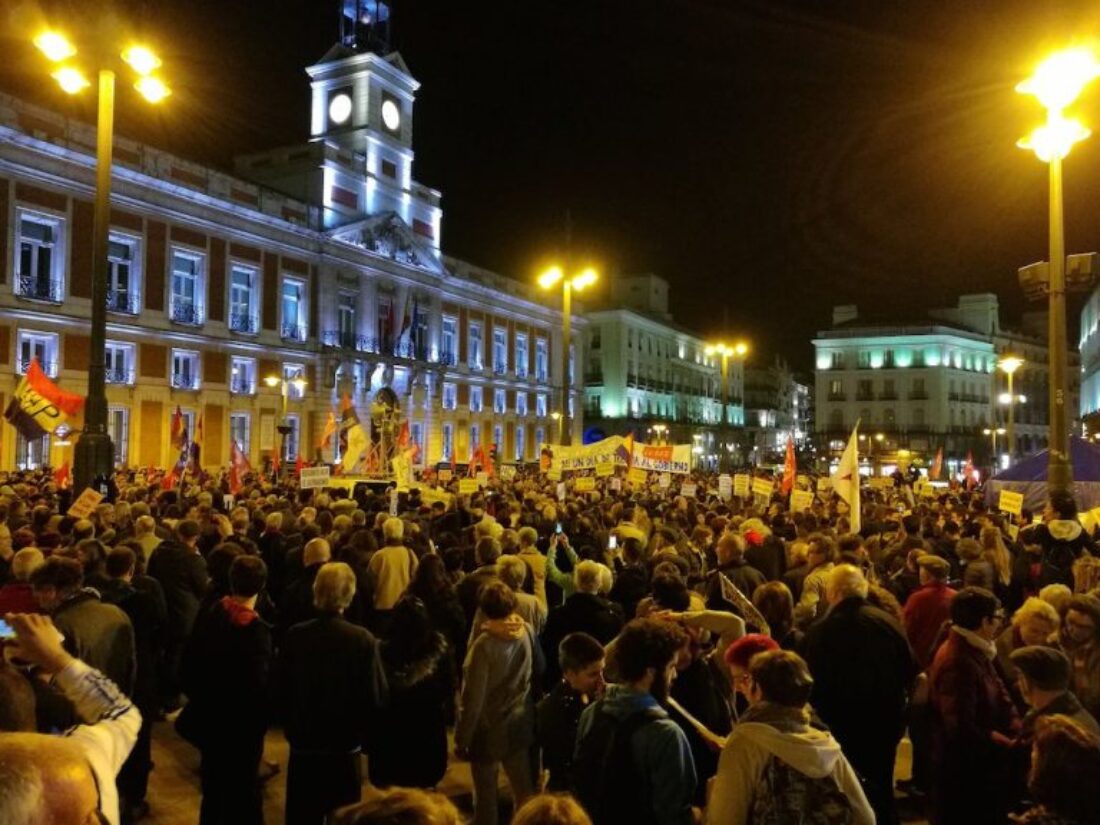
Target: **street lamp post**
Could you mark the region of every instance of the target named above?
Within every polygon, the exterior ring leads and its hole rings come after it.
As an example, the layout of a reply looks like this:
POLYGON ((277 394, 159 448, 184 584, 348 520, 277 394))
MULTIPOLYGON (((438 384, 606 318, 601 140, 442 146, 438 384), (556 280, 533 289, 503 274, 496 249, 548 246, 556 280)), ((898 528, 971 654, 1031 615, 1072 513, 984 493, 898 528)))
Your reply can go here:
MULTIPOLYGON (((107 412, 105 360, 107 295, 109 271, 108 251, 113 143, 115 71, 103 64, 98 70, 96 161, 96 180, 92 248, 93 259, 88 379, 83 431, 74 448, 74 494, 78 494, 96 480, 109 478, 114 466, 114 448, 107 430, 107 412)), ((57 68, 51 73, 64 91, 75 95, 91 85, 75 62, 77 48, 60 32, 50 30, 39 33, 33 43, 57 68)), ((168 96, 170 90, 153 74, 162 62, 146 47, 131 45, 119 56, 139 75, 135 88, 149 101, 156 104, 168 96)))
POLYGON ((307 385, 306 380, 300 376, 288 379, 284 376, 269 375, 264 378, 264 383, 271 388, 280 387, 282 403, 282 416, 281 421, 277 429, 280 434, 280 446, 279 450, 280 464, 288 460, 287 449, 287 439, 291 430, 288 417, 288 405, 289 387, 294 386, 300 398, 307 385))
POLYGON ((537 279, 539 286, 546 290, 552 289, 560 282, 562 286, 562 323, 563 327, 562 350, 562 384, 561 413, 559 421, 559 444, 566 446, 571 445, 571 434, 569 404, 572 387, 570 378, 571 312, 572 290, 580 291, 596 282, 599 274, 592 268, 587 268, 572 277, 565 277, 562 267, 553 266, 542 273, 537 279))
POLYGON ((997 439, 998 435, 1004 435, 1007 430, 1003 427, 997 427, 995 428, 984 428, 982 432, 985 435, 991 436, 992 443, 991 466, 991 476, 996 473, 997 467, 997 439))
POLYGON ((1014 374, 1024 363, 1023 359, 1013 356, 1004 356, 998 363, 998 368, 1007 375, 1008 414, 1007 433, 1009 467, 1014 461, 1016 446, 1014 412, 1016 399, 1013 389, 1013 382, 1014 374))
MULTIPOLYGON (((729 425, 728 407, 729 403, 729 385, 728 364, 730 356, 737 356, 743 359, 748 351, 748 346, 743 341, 730 346, 721 341, 706 346, 705 353, 708 357, 715 355, 720 356, 720 391, 722 410, 720 422, 723 437, 729 425)), ((727 456, 723 455, 722 460, 726 460, 727 456)))
POLYGON ((1067 391, 1067 343, 1065 309, 1065 264, 1062 163, 1074 144, 1090 135, 1090 131, 1077 121, 1065 117, 1064 110, 1076 99, 1087 84, 1100 75, 1100 66, 1092 54, 1082 49, 1073 49, 1055 54, 1040 64, 1035 73, 1015 87, 1018 92, 1034 95, 1047 111, 1046 122, 1017 144, 1022 148, 1033 150, 1039 159, 1049 164, 1049 279, 1048 290, 1049 338, 1048 342, 1050 383, 1049 414, 1050 439, 1049 444, 1048 487, 1051 494, 1072 492, 1073 478, 1069 452, 1067 419, 1065 407, 1067 391))

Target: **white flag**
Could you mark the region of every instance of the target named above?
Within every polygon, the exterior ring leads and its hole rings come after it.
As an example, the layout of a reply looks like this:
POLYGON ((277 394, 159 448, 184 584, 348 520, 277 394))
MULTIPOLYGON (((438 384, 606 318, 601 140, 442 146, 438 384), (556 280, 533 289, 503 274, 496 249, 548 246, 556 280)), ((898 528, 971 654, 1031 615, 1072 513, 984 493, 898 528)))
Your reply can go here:
POLYGON ((832 486, 838 495, 848 504, 850 509, 849 520, 852 533, 859 533, 861 529, 860 494, 860 482, 858 452, 858 422, 852 433, 848 443, 840 459, 836 472, 831 476, 832 486))

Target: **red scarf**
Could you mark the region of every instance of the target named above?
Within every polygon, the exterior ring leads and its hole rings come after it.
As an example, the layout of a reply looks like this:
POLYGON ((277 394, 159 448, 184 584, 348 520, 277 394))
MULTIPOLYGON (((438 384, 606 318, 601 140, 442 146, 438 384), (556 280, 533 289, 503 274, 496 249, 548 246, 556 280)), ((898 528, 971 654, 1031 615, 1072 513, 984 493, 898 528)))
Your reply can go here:
POLYGON ((252 609, 228 596, 221 598, 221 605, 228 615, 232 626, 243 627, 247 626, 255 620, 259 618, 259 614, 252 609))

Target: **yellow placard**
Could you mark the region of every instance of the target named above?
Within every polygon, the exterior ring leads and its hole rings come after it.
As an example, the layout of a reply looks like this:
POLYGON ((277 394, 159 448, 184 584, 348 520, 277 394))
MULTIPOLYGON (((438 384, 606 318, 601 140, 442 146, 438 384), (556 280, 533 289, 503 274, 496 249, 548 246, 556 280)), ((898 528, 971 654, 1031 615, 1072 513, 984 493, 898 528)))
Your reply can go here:
POLYGON ((814 497, 813 493, 803 490, 795 490, 791 492, 790 507, 792 511, 799 511, 807 509, 812 506, 814 497))
POLYGON ((562 472, 560 467, 552 467, 547 473, 547 477, 549 481, 557 482, 561 480, 562 476, 562 472))
POLYGON ((628 481, 636 485, 645 485, 648 480, 648 474, 646 470, 639 468, 631 468, 628 473, 628 481))
POLYGON ((614 475, 615 470, 615 466, 613 462, 602 462, 595 465, 595 473, 597 477, 606 477, 614 475))
POLYGON ((477 478, 463 478, 459 480, 459 494, 469 494, 476 493, 479 488, 479 484, 477 478))
POLYGON ((774 484, 770 479, 758 478, 754 478, 752 484, 753 494, 760 495, 768 498, 772 495, 774 488, 774 484))
POLYGON ((749 495, 751 483, 751 477, 746 474, 736 474, 733 478, 733 493, 738 496, 745 496, 749 495))
POLYGON ((998 508, 1003 511, 1015 515, 1020 515, 1023 503, 1023 494, 1007 490, 1000 490, 998 508))
POLYGON ((596 490, 595 478, 590 476, 582 476, 575 479, 574 488, 574 492, 588 492, 596 490))

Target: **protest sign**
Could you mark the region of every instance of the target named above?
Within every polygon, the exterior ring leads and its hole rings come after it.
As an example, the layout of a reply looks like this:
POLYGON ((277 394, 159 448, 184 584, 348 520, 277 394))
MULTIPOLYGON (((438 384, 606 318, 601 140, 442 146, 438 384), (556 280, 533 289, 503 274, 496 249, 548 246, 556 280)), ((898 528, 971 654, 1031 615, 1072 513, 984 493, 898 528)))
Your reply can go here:
POLYGON ((328 484, 331 474, 331 470, 329 466, 321 466, 317 467, 305 467, 301 470, 300 477, 300 489, 310 489, 323 488, 328 484))

